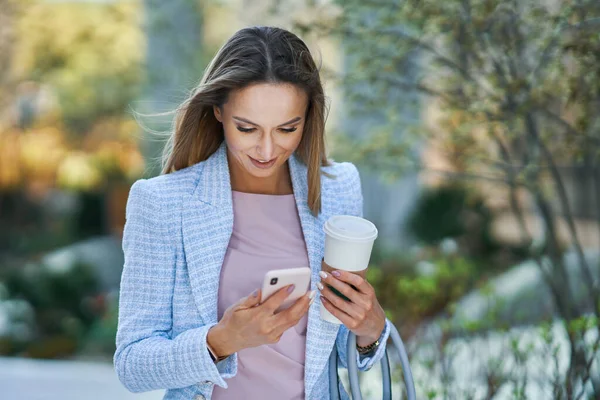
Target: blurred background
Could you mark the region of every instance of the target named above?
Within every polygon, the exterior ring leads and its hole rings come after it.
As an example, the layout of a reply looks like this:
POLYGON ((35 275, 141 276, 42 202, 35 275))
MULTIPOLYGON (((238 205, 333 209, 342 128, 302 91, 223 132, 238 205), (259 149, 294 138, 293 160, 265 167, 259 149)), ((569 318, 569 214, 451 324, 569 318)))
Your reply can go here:
MULTIPOLYGON (((120 276, 123 262, 121 240, 128 189, 136 179, 158 175, 162 136, 149 133, 169 131, 170 116, 147 118, 143 115, 173 110, 199 80, 213 54, 238 29, 252 25, 274 25, 290 29, 305 40, 319 63, 330 104, 327 141, 333 159, 355 162, 361 172, 366 215, 380 230, 368 275, 388 315, 400 330, 409 351, 419 399, 600 399, 599 331, 600 299, 600 3, 596 0, 287 0, 257 2, 245 0, 0 0, 0 398, 5 399, 160 399, 162 391, 133 395, 122 388, 112 369, 120 276)), ((378 369, 361 375, 364 398, 381 398, 378 369)), ((404 398, 400 368, 394 368, 394 398, 404 398)))

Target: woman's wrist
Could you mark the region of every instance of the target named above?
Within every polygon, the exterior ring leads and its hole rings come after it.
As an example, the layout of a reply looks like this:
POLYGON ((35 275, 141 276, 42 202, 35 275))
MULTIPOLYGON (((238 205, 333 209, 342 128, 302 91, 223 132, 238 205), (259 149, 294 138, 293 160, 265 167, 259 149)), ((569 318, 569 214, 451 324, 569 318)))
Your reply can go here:
POLYGON ((357 337, 356 345, 359 347, 366 347, 372 344, 378 340, 380 336, 376 337, 366 336, 360 336, 362 337, 357 337))
POLYGON ((379 339, 385 330, 385 322, 384 320, 383 327, 376 334, 372 335, 357 336, 356 341, 357 346, 361 347, 365 347, 369 346, 379 340, 379 339))
POLYGON ((218 323, 209 329, 207 336, 207 343, 214 352, 216 356, 221 357, 229 356, 230 355, 237 351, 232 345, 231 340, 228 339, 227 334, 227 330, 218 323))

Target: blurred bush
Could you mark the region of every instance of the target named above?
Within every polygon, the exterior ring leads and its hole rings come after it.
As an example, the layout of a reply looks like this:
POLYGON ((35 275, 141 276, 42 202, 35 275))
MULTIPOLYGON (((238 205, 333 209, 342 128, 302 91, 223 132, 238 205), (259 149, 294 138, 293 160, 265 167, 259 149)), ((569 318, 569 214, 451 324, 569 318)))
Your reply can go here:
POLYGON ((0 280, 6 288, 8 300, 0 303, 0 311, 6 311, 7 304, 21 304, 22 312, 13 314, 8 323, 9 329, 0 333, 3 344, 0 349, 10 355, 18 354, 31 357, 42 358, 62 357, 73 354, 79 347, 93 324, 105 311, 104 298, 99 292, 97 280, 89 267, 81 264, 70 265, 68 262, 51 266, 31 263, 24 267, 6 268, 2 271, 3 275, 0 280), (30 314, 33 318, 23 318, 30 314), (15 325, 21 328, 15 331, 15 325))
POLYGON ((409 338, 416 330, 422 322, 448 311, 453 302, 459 299, 475 286, 478 281, 482 279, 484 268, 473 260, 457 253, 448 253, 447 248, 451 247, 446 239, 440 247, 430 247, 413 255, 398 256, 384 259, 369 268, 367 278, 376 290, 378 299, 390 319, 400 327, 403 337, 409 338))
POLYGON ((116 350, 116 337, 118 318, 118 297, 116 293, 114 295, 110 295, 106 297, 105 311, 101 317, 95 320, 91 326, 83 344, 82 352, 88 355, 104 356, 111 357, 116 350))
POLYGON ((414 236, 418 242, 428 245, 437 245, 445 238, 454 238, 459 241, 463 250, 472 256, 487 256, 498 247, 491 235, 491 225, 493 221, 493 213, 485 204, 483 197, 477 192, 459 184, 425 188, 417 200, 415 208, 407 222, 408 232, 414 236))

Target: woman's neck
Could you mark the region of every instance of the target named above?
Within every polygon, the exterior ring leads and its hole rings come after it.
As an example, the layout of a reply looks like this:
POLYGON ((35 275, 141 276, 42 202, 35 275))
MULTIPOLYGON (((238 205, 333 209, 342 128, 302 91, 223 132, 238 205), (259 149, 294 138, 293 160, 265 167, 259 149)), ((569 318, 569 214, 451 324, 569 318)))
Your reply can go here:
POLYGON ((290 176, 288 162, 284 163, 273 175, 267 178, 257 178, 251 175, 245 170, 235 163, 230 160, 229 165, 230 178, 232 190, 247 193, 278 195, 293 194, 293 188, 290 176))

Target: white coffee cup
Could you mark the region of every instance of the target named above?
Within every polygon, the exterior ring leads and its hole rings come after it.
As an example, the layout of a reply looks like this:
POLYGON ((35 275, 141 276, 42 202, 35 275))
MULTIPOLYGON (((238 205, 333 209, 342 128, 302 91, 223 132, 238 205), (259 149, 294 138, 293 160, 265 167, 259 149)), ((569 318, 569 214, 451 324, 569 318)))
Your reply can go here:
MULTIPOLYGON (((374 242, 378 235, 377 227, 371 222, 361 217, 345 215, 337 215, 329 218, 324 225, 324 230, 326 234, 325 241, 325 251, 324 260, 326 264, 335 269, 355 272, 364 271, 368 266, 374 242)), ((321 304, 320 315, 322 320, 337 324, 343 323, 334 316, 321 304)))

